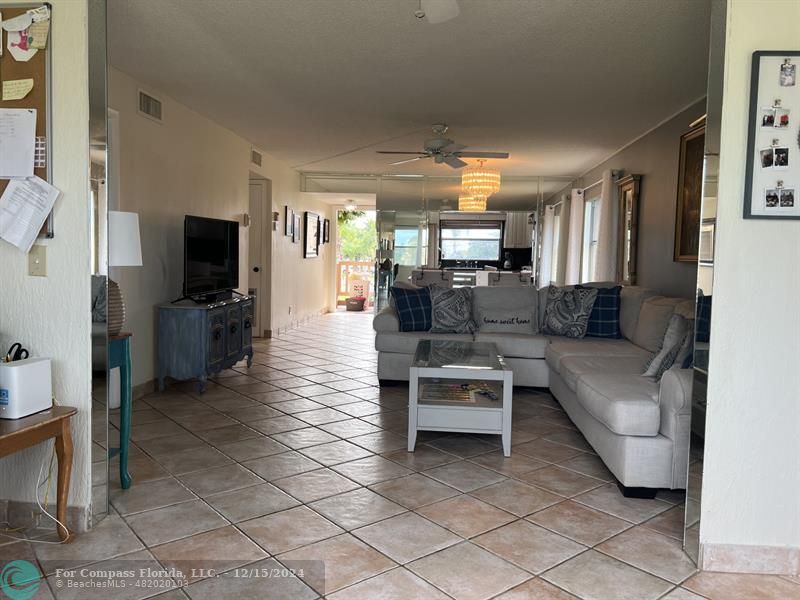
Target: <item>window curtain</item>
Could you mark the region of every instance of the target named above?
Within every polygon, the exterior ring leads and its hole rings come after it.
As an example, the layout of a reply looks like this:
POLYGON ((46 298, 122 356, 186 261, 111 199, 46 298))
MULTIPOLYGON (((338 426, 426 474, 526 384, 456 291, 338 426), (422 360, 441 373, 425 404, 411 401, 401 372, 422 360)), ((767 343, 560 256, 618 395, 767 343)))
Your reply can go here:
POLYGON ((592 276, 592 281, 618 281, 617 266, 617 246, 619 210, 616 191, 616 178, 611 170, 605 170, 602 175, 601 194, 599 205, 598 240, 594 268, 592 276))
POLYGON ((580 283, 583 239, 584 203, 583 191, 580 189, 572 189, 571 194, 569 216, 569 225, 567 241, 567 252, 565 276, 564 281, 564 285, 574 285, 580 283))
POLYGON ((545 207, 542 228, 542 237, 539 280, 539 287, 549 286, 553 280, 552 265, 554 252, 558 250, 553 247, 554 237, 555 207, 551 205, 545 207))

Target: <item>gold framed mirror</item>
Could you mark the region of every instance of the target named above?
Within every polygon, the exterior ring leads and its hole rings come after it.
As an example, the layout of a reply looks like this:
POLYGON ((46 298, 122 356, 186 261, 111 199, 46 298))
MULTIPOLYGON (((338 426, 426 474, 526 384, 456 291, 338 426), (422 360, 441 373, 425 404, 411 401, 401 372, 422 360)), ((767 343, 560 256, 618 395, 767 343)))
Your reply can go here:
POLYGON ((636 285, 636 261, 638 234, 638 210, 641 175, 629 175, 617 180, 619 209, 618 252, 618 270, 620 281, 623 285, 636 285))

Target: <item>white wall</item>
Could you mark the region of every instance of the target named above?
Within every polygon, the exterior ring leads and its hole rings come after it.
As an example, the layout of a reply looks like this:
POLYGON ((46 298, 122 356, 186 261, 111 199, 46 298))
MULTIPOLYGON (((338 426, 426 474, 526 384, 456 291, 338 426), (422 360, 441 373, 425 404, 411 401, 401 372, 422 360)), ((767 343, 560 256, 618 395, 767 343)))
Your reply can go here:
MULTIPOLYGON (((152 381, 156 375, 157 343, 155 305, 180 297, 183 283, 183 218, 187 214, 239 220, 249 211, 249 180, 252 174, 271 179, 274 209, 283 217, 283 204, 287 203, 299 210, 324 210, 322 203, 305 204, 300 200, 299 173, 264 153, 261 168, 250 163, 251 146, 248 141, 154 89, 148 87, 113 67, 109 75, 109 105, 119 112, 120 182, 120 209, 139 212, 144 266, 114 269, 111 276, 119 282, 125 297, 128 317, 124 329, 133 332, 133 384, 138 385, 152 381), (138 91, 141 87, 163 101, 163 122, 157 123, 137 113, 138 91)), ((269 224, 264 228, 268 245, 263 264, 272 264, 272 317, 263 327, 273 330, 272 319, 282 327, 291 325, 287 306, 292 305, 292 317, 301 318, 324 311, 328 304, 326 291, 331 279, 323 267, 323 259, 302 260, 302 244, 291 244, 288 238, 276 235, 269 224)), ((248 228, 240 228, 240 288, 246 292, 248 285, 248 228)))
MULTIPOLYGON (((800 49, 800 4, 794 0, 731 0, 728 5, 717 224, 705 460, 700 538, 703 547, 720 544, 800 548, 800 370, 797 363, 800 357, 800 222, 746 220, 742 219, 751 55, 754 50, 800 49)), ((793 114, 800 113, 800 107, 793 107, 793 114)))
MULTIPOLYGON (((63 192, 55 207, 55 238, 40 243, 47 246, 48 277, 27 277, 27 255, 4 242, 0 242, 0 271, 2 278, 0 289, 0 347, 5 348, 15 341, 21 341, 34 355, 51 357, 53 361, 53 390, 58 403, 79 407, 79 413, 72 421, 74 453, 69 505, 88 508, 91 493, 90 464, 90 243, 88 92, 87 0, 53 0, 52 35, 53 163, 52 182, 63 192)), ((42 461, 48 457, 43 444, 0 460, 0 498, 30 502, 34 497, 35 479, 42 461)))

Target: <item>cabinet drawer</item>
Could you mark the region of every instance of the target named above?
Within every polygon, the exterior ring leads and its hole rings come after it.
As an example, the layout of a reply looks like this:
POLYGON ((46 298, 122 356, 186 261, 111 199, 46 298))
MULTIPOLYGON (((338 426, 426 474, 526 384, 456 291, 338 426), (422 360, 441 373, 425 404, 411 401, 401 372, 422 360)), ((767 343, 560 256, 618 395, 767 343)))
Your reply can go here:
POLYGON ((208 326, 208 364, 212 365, 225 359, 225 315, 223 309, 209 311, 207 320, 208 326))
POLYGON ((242 331, 241 308, 238 304, 226 309, 226 348, 228 357, 236 356, 242 350, 242 331))
POLYGON ((254 301, 246 301, 241 304, 242 322, 242 349, 247 348, 252 345, 253 330, 254 322, 254 301))

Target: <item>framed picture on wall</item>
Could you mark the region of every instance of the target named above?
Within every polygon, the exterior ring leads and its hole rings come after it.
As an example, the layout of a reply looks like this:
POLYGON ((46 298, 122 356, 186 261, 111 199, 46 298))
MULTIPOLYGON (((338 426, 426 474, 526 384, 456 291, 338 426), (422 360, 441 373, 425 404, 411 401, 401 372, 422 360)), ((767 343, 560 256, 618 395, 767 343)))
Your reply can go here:
POLYGON ((301 219, 299 214, 292 213, 293 226, 292 229, 292 242, 297 244, 300 240, 301 236, 301 219))
POLYGON ((304 244, 304 258, 314 258, 319 256, 320 233, 320 217, 315 213, 305 211, 304 244))
POLYGON ((638 210, 641 175, 629 175, 617 181, 619 209, 618 240, 618 277, 623 285, 636 285, 637 250, 638 240, 638 210))
POLYGON ((743 210, 743 217, 747 219, 800 219, 800 202, 796 196, 800 185, 800 138, 797 125, 800 118, 800 86, 797 81, 797 65, 800 61, 800 50, 787 51, 755 51, 752 57, 750 99, 743 210))
POLYGON ((696 262, 698 258, 703 176, 705 139, 705 124, 682 135, 680 141, 680 151, 674 246, 674 262, 696 262))
POLYGON ((293 236, 294 230, 294 214, 292 209, 287 205, 285 205, 284 214, 285 236, 293 236))

